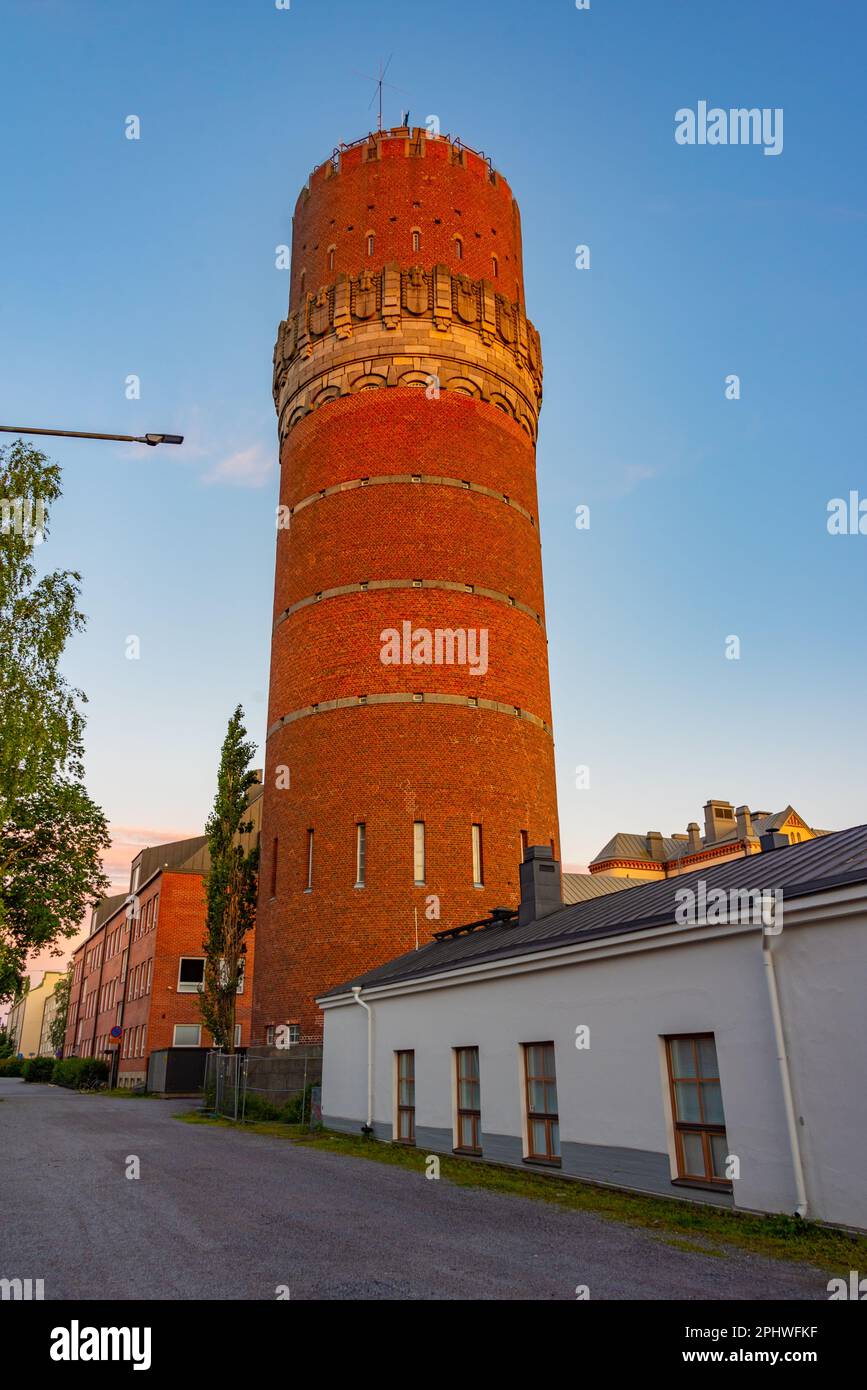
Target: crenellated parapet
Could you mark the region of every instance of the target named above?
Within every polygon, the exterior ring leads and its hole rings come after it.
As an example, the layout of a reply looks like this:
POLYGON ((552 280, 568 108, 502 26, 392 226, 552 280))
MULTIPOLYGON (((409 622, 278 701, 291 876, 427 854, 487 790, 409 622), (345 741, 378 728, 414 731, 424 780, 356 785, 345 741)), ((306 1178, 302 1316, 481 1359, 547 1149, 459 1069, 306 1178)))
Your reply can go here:
POLYGON ((274 355, 273 389, 282 439, 305 414, 336 398, 363 389, 394 386, 422 386, 461 392, 489 403, 513 416, 535 442, 542 396, 542 362, 540 336, 519 305, 497 291, 490 279, 475 280, 444 265, 401 267, 392 261, 379 270, 365 269, 353 276, 339 274, 333 283, 306 297, 302 305, 280 324, 274 355))

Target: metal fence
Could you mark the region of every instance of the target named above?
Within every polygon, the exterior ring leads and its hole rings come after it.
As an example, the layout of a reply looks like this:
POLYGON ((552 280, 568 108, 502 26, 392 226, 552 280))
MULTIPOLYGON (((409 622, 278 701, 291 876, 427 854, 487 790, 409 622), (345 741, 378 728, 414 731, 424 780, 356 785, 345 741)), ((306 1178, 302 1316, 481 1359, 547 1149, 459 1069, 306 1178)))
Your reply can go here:
POLYGON ((206 1107, 215 1113, 234 1120, 245 1120, 247 1056, 239 1053, 227 1054, 211 1051, 206 1058, 203 1090, 206 1107))
POLYGON ((306 1048, 292 1046, 281 1056, 249 1056, 245 1053, 227 1054, 215 1051, 207 1054, 202 1088, 205 1108, 215 1114, 243 1123, 247 1120, 281 1118, 288 1122, 313 1127, 321 1122, 319 1091, 321 1076, 321 1056, 310 1057, 306 1048))

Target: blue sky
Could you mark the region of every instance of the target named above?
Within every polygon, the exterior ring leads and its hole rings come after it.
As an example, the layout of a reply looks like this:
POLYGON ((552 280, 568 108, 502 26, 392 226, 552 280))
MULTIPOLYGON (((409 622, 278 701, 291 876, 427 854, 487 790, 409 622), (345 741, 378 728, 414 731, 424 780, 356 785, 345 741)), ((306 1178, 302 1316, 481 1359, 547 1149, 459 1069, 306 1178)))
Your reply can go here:
POLYGON ((272 342, 288 296, 288 276, 273 265, 301 183, 340 140, 354 140, 375 122, 363 73, 393 52, 384 118, 439 116, 443 129, 492 154, 522 206, 528 312, 542 334, 546 376, 538 468, 564 860, 584 864, 616 829, 682 831, 710 795, 773 811, 792 801, 811 823, 836 829, 865 820, 865 536, 828 536, 827 501, 867 487, 864 456, 865 18, 857 5, 786 0, 680 3, 593 0, 587 13, 568 0, 443 0, 437 6, 298 0, 284 13, 269 0, 148 0, 3 0, 0 138, 6 195, 0 227, 0 413, 5 423, 186 434, 181 451, 54 441, 49 452, 64 465, 65 494, 41 562, 81 570, 89 629, 69 649, 68 676, 89 692, 88 782, 123 840, 198 831, 209 808, 219 745, 233 705, 243 702, 253 736, 264 736, 274 555, 276 432, 270 388, 272 342), (784 108, 784 152, 772 158, 755 147, 682 147, 674 142, 675 110, 698 104, 784 108), (591 270, 575 270, 576 244, 591 246, 591 270), (141 117, 141 141, 123 137, 128 114, 141 117), (741 400, 725 400, 724 379, 741 376, 741 400), (591 506, 591 530, 574 527, 578 504, 591 506), (741 660, 724 659, 729 634, 741 637, 741 660), (141 401, 125 399, 125 379, 140 376, 141 401), (124 658, 129 634, 141 638, 141 660, 124 658), (590 766, 590 789, 576 789, 576 765, 590 766))

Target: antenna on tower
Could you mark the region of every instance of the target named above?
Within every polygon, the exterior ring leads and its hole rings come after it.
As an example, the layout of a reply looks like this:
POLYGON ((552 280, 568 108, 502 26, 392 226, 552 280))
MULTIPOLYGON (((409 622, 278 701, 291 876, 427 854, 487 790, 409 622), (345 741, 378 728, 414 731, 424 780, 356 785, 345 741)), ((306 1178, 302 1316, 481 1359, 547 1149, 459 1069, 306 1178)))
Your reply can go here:
POLYGON ((378 130, 381 134, 383 127, 383 88, 387 86, 392 90, 407 94, 405 90, 384 81, 384 79, 394 55, 392 53, 384 66, 381 61, 378 78, 366 74, 358 73, 356 74, 376 84, 376 88, 369 104, 368 110, 378 98, 378 130))

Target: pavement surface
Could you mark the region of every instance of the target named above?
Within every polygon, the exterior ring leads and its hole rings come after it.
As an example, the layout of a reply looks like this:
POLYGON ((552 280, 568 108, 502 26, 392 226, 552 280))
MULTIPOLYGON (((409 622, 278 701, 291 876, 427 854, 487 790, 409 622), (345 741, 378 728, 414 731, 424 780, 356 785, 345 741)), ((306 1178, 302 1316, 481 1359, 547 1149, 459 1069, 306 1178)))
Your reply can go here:
POLYGON ((43 1278, 46 1299, 275 1299, 283 1285, 293 1300, 575 1300, 578 1285, 587 1285, 591 1300, 827 1300, 827 1275, 811 1268, 733 1252, 722 1258, 667 1246, 660 1234, 522 1198, 451 1186, 399 1168, 300 1147, 282 1139, 184 1123, 172 1118, 194 1103, 89 1096, 10 1078, 0 1080, 0 1278, 43 1278), (131 1156, 139 1159, 140 1178, 126 1177, 131 1156))

